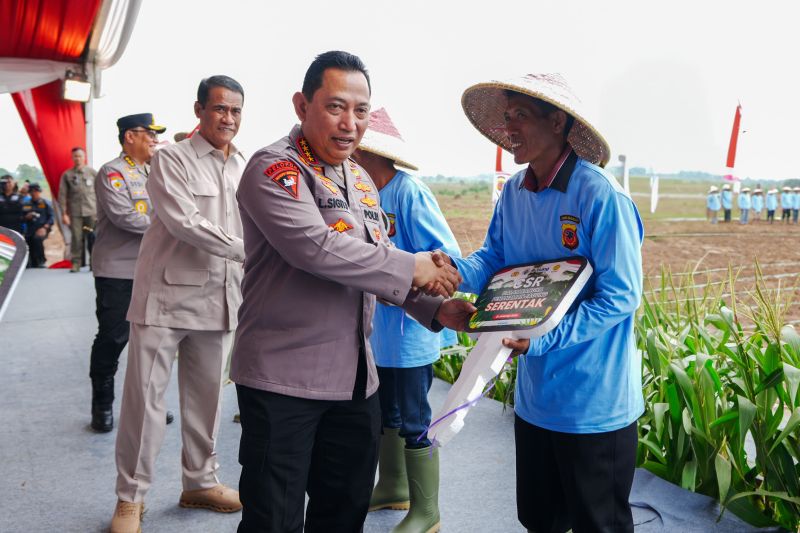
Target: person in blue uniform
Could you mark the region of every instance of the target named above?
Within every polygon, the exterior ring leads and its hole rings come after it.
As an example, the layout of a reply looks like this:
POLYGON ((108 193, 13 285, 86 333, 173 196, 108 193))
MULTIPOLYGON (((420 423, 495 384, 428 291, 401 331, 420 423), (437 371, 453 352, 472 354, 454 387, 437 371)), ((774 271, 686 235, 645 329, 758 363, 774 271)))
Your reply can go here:
POLYGON ((41 186, 37 183, 30 183, 29 188, 30 200, 23 204, 23 218, 25 222, 25 236, 29 249, 29 259, 28 266, 34 268, 44 268, 46 261, 44 250, 44 240, 48 237, 54 222, 54 210, 49 200, 42 198, 41 193, 41 186))
POLYGON ((722 206, 724 213, 724 222, 731 222, 731 214, 733 202, 733 195, 730 184, 723 184, 721 192, 721 200, 722 206))
POLYGON ((772 188, 767 191, 765 202, 767 213, 767 220, 771 225, 774 221, 775 211, 777 210, 778 204, 778 192, 777 188, 772 188))
POLYGON ((740 210, 740 224, 748 224, 750 210, 752 206, 751 203, 750 187, 743 187, 740 192, 737 199, 738 206, 740 210))
MULTIPOLYGON (((438 503, 439 475, 438 453, 424 434, 431 421, 431 409, 428 398, 433 376, 433 363, 439 358, 442 335, 429 330, 407 316, 403 308, 378 303, 373 321, 373 332, 370 338, 380 384, 378 389, 383 427, 379 457, 379 481, 372 494, 369 510, 390 509, 410 509, 402 521, 393 529, 393 533, 413 533, 439 530, 440 522, 438 503)), ((421 180, 395 167, 417 170, 405 155, 407 149, 401 136, 385 109, 381 108, 370 113, 368 126, 353 159, 367 171, 378 189, 383 213, 388 220, 388 237, 397 249, 412 253, 441 250, 453 257, 460 257, 460 249, 430 189, 421 180)))
POLYGON ((711 186, 708 192, 707 197, 707 217, 712 224, 717 224, 718 211, 721 209, 721 203, 719 194, 717 186, 711 186))
POLYGON ((794 202, 794 195, 790 186, 783 186, 782 191, 780 195, 780 202, 782 211, 781 213, 782 221, 788 224, 791 220, 791 213, 794 202))
POLYGON ((518 519, 530 531, 598 531, 633 532, 633 521, 628 499, 634 475, 637 444, 637 420, 644 411, 640 355, 635 346, 634 323, 642 292, 641 246, 644 228, 633 200, 602 167, 609 161, 610 147, 586 118, 565 79, 557 74, 530 74, 511 81, 482 83, 468 88, 461 99, 467 117, 483 135, 514 154, 515 163, 528 165, 508 181, 493 214, 483 247, 464 259, 451 258, 465 280, 460 289, 477 293, 494 272, 506 266, 573 256, 585 256, 593 267, 592 276, 558 326, 539 338, 504 339, 503 343, 519 356, 515 402, 516 486, 518 519))
POLYGON ((21 235, 24 235, 23 207, 22 198, 16 189, 16 184, 12 176, 5 175, 0 178, 0 226, 6 227, 15 231, 21 235))
POLYGON ((764 199, 763 190, 758 186, 752 191, 751 202, 751 209, 752 219, 755 221, 760 221, 764 207, 764 199))

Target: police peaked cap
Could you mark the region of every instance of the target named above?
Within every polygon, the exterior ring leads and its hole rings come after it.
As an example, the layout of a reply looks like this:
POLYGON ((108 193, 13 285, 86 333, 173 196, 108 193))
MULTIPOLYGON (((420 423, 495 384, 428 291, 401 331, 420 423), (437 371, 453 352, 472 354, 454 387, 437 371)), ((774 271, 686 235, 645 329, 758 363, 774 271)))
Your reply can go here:
POLYGON ((153 131, 159 134, 166 132, 166 127, 155 124, 152 113, 141 113, 122 117, 117 120, 117 125, 120 134, 123 134, 125 131, 139 127, 153 131))

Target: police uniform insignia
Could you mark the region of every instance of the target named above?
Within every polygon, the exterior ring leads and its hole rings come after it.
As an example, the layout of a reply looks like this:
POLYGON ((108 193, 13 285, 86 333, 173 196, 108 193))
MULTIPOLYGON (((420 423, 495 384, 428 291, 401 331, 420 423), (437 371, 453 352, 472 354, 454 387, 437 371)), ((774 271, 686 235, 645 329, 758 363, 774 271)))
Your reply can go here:
POLYGON ((376 241, 380 241, 382 236, 380 230, 376 228, 374 228, 373 231, 376 241))
POLYGON ((323 175, 318 174, 318 177, 322 183, 324 187, 328 189, 333 195, 338 195, 338 188, 331 179, 326 177, 323 175))
POLYGON ((137 212, 141 214, 146 214, 148 210, 148 206, 146 201, 144 200, 140 200, 135 202, 134 207, 137 212))
POLYGON ((377 201, 367 196, 364 196, 364 197, 360 199, 360 202, 365 205, 369 207, 373 207, 377 205, 377 201))
POLYGON ((116 190, 120 190, 124 185, 122 175, 118 172, 110 172, 107 176, 109 180, 110 185, 116 190))
POLYGON ((296 146, 298 150, 300 156, 303 161, 310 166, 319 166, 319 162, 311 149, 310 145, 307 140, 303 137, 299 137, 296 141, 296 146))
POLYGON ((341 217, 335 223, 329 224, 329 227, 338 232, 342 233, 353 229, 353 226, 344 221, 341 217))
POLYGON ((124 158, 124 161, 131 167, 135 167, 136 165, 135 163, 130 156, 126 155, 124 158))
POLYGON ((387 215, 389 222, 389 226, 388 237, 392 237, 396 235, 396 215, 392 213, 387 213, 387 215))
POLYGON ((299 169, 292 161, 282 160, 274 163, 265 170, 265 174, 272 179, 272 181, 278 185, 293 197, 299 200, 299 191, 298 187, 299 173, 299 169))
POLYGON ((351 172, 358 181, 362 180, 361 176, 360 171, 357 165, 352 160, 348 160, 351 172))
POLYGON ((361 182, 357 182, 354 186, 356 189, 360 191, 365 193, 370 192, 372 192, 372 187, 368 184, 361 182))
POLYGON ((577 229, 580 222, 580 218, 570 215, 562 215, 560 218, 562 230, 562 234, 561 237, 563 246, 570 250, 575 250, 579 244, 578 234, 577 229))

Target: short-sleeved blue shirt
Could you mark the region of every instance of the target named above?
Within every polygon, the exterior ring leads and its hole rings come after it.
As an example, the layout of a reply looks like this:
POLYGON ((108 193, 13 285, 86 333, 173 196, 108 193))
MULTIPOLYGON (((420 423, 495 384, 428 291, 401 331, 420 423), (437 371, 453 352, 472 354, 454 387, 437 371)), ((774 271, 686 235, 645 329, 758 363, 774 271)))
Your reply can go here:
POLYGON ((465 280, 462 289, 478 293, 492 274, 504 266, 555 259, 574 255, 586 257, 593 267, 593 274, 576 301, 559 324, 544 336, 532 339, 528 353, 519 357, 515 411, 524 421, 549 430, 570 433, 598 433, 616 430, 632 424, 644 411, 641 377, 641 357, 635 345, 634 322, 642 291, 641 245, 643 238, 643 225, 634 203, 612 176, 600 168, 571 154, 549 187, 535 194, 522 186, 524 170, 509 180, 495 209, 483 247, 466 258, 453 260, 465 280))

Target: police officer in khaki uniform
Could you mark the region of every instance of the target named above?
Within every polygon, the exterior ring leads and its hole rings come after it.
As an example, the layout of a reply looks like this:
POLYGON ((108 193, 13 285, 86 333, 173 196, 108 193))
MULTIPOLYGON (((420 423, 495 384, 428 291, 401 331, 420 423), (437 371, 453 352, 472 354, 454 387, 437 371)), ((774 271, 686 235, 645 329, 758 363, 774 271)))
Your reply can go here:
POLYGON ((317 57, 307 71, 302 91, 292 98, 301 124, 292 129, 288 136, 257 152, 248 163, 237 196, 242 216, 246 255, 243 301, 230 375, 236 384, 242 423, 240 492, 244 508, 238 532, 302 532, 305 493, 309 496, 305 520, 305 532, 356 532, 362 529, 374 482, 381 422, 377 391, 379 381, 368 341, 376 296, 403 308, 422 324, 434 330, 463 323, 472 307, 467 302, 424 296, 411 288, 439 284, 441 293, 451 294, 460 278, 449 265, 436 268, 428 251, 413 254, 391 247, 375 184, 364 170, 348 158, 358 146, 368 122, 370 91, 366 69, 359 58, 344 52, 328 52, 317 57))
POLYGON ((72 149, 73 167, 62 174, 59 187, 58 202, 61 210, 63 223, 69 227, 71 232, 71 257, 72 265, 71 272, 78 272, 81 266, 84 238, 84 233, 94 229, 96 213, 95 181, 97 172, 86 164, 86 154, 83 148, 77 147, 72 149))
POLYGON ((96 293, 96 314, 98 321, 98 331, 92 347, 90 363, 90 375, 92 386, 92 416, 91 427, 97 431, 108 432, 113 428, 112 406, 114 398, 114 379, 120 355, 128 341, 129 329, 126 314, 130 303, 135 265, 142 237, 151 222, 152 206, 145 186, 149 169, 149 163, 154 153, 158 135, 166 131, 164 127, 155 124, 151 113, 141 113, 120 118, 117 123, 122 151, 118 157, 102 166, 97 176, 96 190, 97 204, 97 227, 92 262, 96 293))
POLYGON ((144 499, 153 479, 155 462, 165 431, 164 395, 178 351, 178 378, 181 414, 183 491, 178 502, 184 507, 199 507, 221 512, 234 512, 241 508, 237 491, 218 483, 215 447, 223 387, 222 375, 232 343, 241 297, 242 264, 244 257, 241 220, 234 200, 246 159, 231 142, 239 128, 244 97, 241 85, 227 76, 211 76, 200 83, 194 109, 201 126, 190 139, 163 148, 154 155, 146 189, 154 209, 151 225, 144 235, 134 275, 132 299, 127 318, 132 325, 116 446, 118 504, 111 525, 112 532, 138 532, 144 499))

